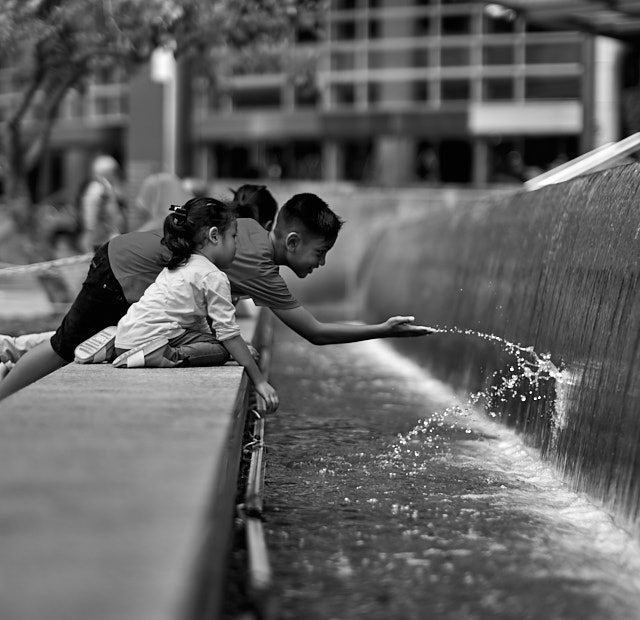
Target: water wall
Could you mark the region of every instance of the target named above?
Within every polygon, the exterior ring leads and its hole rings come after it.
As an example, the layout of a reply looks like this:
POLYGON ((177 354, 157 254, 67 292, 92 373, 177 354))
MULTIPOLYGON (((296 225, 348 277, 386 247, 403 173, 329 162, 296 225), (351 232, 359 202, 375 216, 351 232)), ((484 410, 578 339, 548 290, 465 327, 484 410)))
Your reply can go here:
MULTIPOLYGON (((532 192, 517 192, 450 207, 435 207, 387 222, 365 254, 358 269, 363 305, 369 319, 380 320, 392 314, 414 314, 419 323, 476 330, 532 347, 539 353, 549 353, 554 364, 562 370, 560 382, 550 379, 534 390, 526 387, 503 402, 493 404, 502 421, 514 427, 565 475, 575 488, 604 503, 625 527, 640 535, 640 213, 640 166, 631 164, 532 192)), ((424 339, 396 340, 397 346, 436 375, 464 390, 485 390, 507 372, 512 360, 498 343, 467 335, 440 334, 424 339)))
MULTIPOLYGON (((268 183, 280 205, 294 193, 311 191, 321 195, 346 222, 325 266, 303 281, 293 277, 287 269, 281 270, 292 289, 306 305, 346 298, 351 302, 348 317, 378 321, 395 314, 413 314, 421 324, 474 330, 494 335, 550 355, 553 363, 561 369, 562 381, 544 380, 536 387, 523 383, 506 401, 490 403, 504 423, 515 428, 579 490, 606 504, 626 527, 640 534, 640 185, 640 165, 630 164, 528 193, 510 186, 488 192, 462 188, 419 187, 398 189, 315 183, 268 183)), ((498 343, 467 335, 441 334, 426 338, 391 341, 404 353, 463 392, 485 390, 502 381, 514 360, 498 343)), ((216 186, 221 194, 239 183, 221 180, 216 186)))

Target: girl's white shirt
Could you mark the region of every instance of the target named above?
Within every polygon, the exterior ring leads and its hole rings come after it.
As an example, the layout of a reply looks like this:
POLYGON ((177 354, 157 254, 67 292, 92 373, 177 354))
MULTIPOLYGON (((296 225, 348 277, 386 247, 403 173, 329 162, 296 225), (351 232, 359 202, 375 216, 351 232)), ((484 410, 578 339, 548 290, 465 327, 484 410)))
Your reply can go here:
POLYGON ((217 338, 221 341, 240 335, 240 328, 235 319, 235 308, 231 300, 230 284, 227 275, 202 255, 193 254, 184 265, 172 270, 165 268, 160 272, 155 281, 148 287, 139 301, 131 305, 127 313, 118 323, 115 344, 117 348, 129 349, 159 337, 173 338, 182 334, 187 330, 211 333, 205 317, 210 317, 217 338))

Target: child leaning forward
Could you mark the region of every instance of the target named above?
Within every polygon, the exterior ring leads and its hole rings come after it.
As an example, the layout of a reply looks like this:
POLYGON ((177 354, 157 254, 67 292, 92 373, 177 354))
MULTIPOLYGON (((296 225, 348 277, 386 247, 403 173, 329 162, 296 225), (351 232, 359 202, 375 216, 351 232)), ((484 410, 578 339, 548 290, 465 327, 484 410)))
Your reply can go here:
MULTIPOLYGON (((266 381, 241 335, 232 301, 229 280, 221 270, 231 264, 236 252, 237 225, 234 211, 222 202, 208 197, 192 198, 182 206, 173 206, 164 223, 164 243, 172 254, 168 263, 138 301, 131 305, 126 314, 118 323, 115 341, 116 353, 124 360, 136 352, 152 352, 145 345, 154 342, 160 343, 159 355, 146 356, 142 366, 221 366, 232 357, 245 368, 257 392, 264 399, 269 412, 278 407, 278 396, 272 386, 266 381)), ((117 359, 115 365, 127 367, 126 363, 119 364, 117 359)))

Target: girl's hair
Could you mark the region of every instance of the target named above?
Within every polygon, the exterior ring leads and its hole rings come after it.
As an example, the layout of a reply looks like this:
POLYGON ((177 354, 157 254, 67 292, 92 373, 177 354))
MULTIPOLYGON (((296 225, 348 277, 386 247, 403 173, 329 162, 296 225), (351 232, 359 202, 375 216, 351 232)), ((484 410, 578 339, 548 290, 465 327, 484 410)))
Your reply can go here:
POLYGON ((224 234, 236 217, 233 207, 219 200, 208 197, 198 197, 190 199, 183 206, 171 205, 170 209, 171 213, 164 219, 164 236, 162 243, 170 250, 172 255, 166 265, 169 269, 173 269, 185 263, 196 249, 202 246, 210 227, 217 227, 220 234, 224 234))
POLYGON ((265 185, 258 185, 246 184, 241 186, 236 190, 231 190, 234 196, 232 203, 236 210, 237 217, 243 217, 255 219, 264 227, 269 223, 274 221, 277 211, 278 206, 276 201, 265 185))

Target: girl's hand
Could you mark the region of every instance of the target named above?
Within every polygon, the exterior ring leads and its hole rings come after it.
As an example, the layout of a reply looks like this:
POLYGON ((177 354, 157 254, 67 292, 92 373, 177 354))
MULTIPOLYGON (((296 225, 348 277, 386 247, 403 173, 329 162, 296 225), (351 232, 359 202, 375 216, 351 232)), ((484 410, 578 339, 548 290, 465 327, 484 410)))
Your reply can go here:
POLYGON ((428 335, 437 332, 438 330, 426 326, 416 325, 412 324, 415 319, 413 316, 396 316, 388 318, 385 324, 389 331, 389 336, 394 337, 407 337, 428 335))
POLYGON ((279 407, 279 398, 274 388, 266 381, 262 381, 255 385, 255 389, 265 402, 267 413, 273 413, 279 407))

